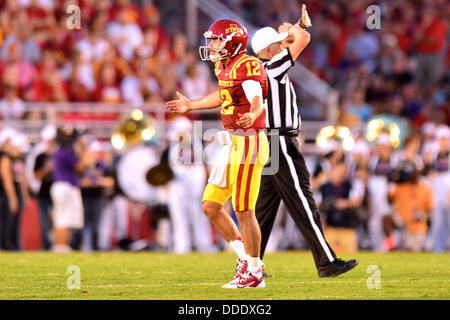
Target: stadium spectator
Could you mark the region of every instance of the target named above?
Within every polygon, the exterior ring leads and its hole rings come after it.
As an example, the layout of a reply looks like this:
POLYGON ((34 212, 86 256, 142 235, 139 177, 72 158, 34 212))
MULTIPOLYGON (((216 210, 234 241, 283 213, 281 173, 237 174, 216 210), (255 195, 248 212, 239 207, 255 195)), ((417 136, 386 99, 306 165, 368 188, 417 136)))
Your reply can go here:
POLYGON ((366 122, 370 118, 373 112, 372 106, 366 102, 365 95, 365 89, 361 89, 354 92, 352 102, 348 105, 346 109, 347 117, 351 116, 355 119, 352 121, 346 118, 346 123, 350 122, 357 123, 366 122))
POLYGON ((420 131, 423 141, 420 153, 425 163, 427 162, 430 163, 431 161, 432 154, 436 144, 435 138, 436 124, 430 121, 424 124, 421 126, 420 131))
POLYGON ((122 97, 120 89, 117 82, 117 76, 115 67, 111 64, 104 64, 99 71, 99 76, 96 89, 95 88, 95 93, 96 101, 100 102, 109 103, 117 103, 122 101, 122 97))
POLYGON ((27 13, 29 21, 33 27, 34 30, 36 30, 37 34, 40 39, 45 39, 48 30, 55 26, 56 20, 54 15, 52 1, 34 0, 27 1, 22 1, 21 6, 26 8, 27 13))
POLYGON ((12 34, 6 38, 3 44, 2 51, 2 58, 6 60, 8 50, 11 43, 17 42, 21 44, 21 49, 22 59, 33 64, 38 62, 40 59, 41 49, 34 36, 33 33, 32 25, 25 22, 17 26, 17 34, 12 34))
POLYGON ((349 175, 352 179, 355 178, 360 178, 367 182, 368 176, 368 167, 370 159, 370 154, 371 150, 369 145, 360 133, 355 140, 355 144, 349 153, 348 166, 349 164, 349 175))
POLYGON ((368 224, 372 249, 379 251, 383 251, 386 250, 384 243, 385 238, 383 228, 383 217, 390 214, 392 210, 388 201, 389 183, 388 176, 396 166, 395 159, 392 158, 393 148, 389 139, 389 137, 386 133, 382 133, 376 140, 376 149, 369 163, 369 169, 370 177, 368 181, 369 203, 370 216, 368 224))
POLYGON ((25 134, 16 131, 12 129, 6 128, 1 133, 0 142, 1 146, 0 159, 0 173, 1 177, 0 190, 1 199, 0 203, 1 237, 1 248, 5 250, 21 250, 20 227, 20 222, 22 209, 28 206, 29 197, 24 167, 23 156, 28 150, 29 147, 28 140, 25 134))
POLYGON ((170 37, 160 22, 160 14, 159 9, 155 6, 149 6, 144 9, 144 29, 146 30, 150 28, 155 29, 157 36, 157 40, 156 45, 155 52, 158 52, 161 48, 166 47, 170 45, 170 37))
POLYGON ((113 190, 109 190, 108 197, 108 202, 102 211, 99 228, 99 250, 107 250, 114 249, 113 237, 121 250, 129 250, 129 246, 131 241, 129 234, 129 208, 130 210, 129 201, 118 182, 117 176, 118 176, 117 170, 118 164, 121 158, 119 154, 112 152, 107 152, 108 157, 105 157, 105 161, 107 165, 107 172, 106 176, 111 178, 114 182, 113 190))
POLYGON ((111 65, 114 67, 116 74, 116 82, 119 83, 124 77, 129 76, 133 74, 132 66, 123 59, 120 56, 114 48, 110 45, 100 61, 96 61, 92 64, 93 66, 94 74, 98 79, 100 71, 104 65, 111 65))
POLYGON ((435 130, 436 142, 428 157, 425 158, 425 163, 426 171, 433 190, 435 200, 435 204, 432 216, 431 229, 432 249, 436 252, 442 252, 448 249, 450 234, 450 200, 449 196, 450 192, 450 131, 449 126, 441 125, 435 130))
POLYGON ((96 15, 88 28, 88 31, 86 37, 82 39, 77 43, 75 47, 83 56, 83 60, 91 62, 99 61, 103 60, 103 56, 105 55, 106 51, 111 49, 109 43, 105 38, 104 34, 107 21, 107 17, 103 15, 96 15))
POLYGON ((200 97, 205 96, 207 92, 210 92, 211 86, 209 78, 209 74, 205 74, 201 68, 198 64, 191 64, 186 67, 185 76, 181 80, 181 84, 183 92, 185 92, 186 96, 190 99, 196 99, 200 97))
POLYGON ((51 187, 53 183, 53 169, 54 167, 52 159, 52 155, 55 150, 54 140, 56 135, 56 128, 51 125, 44 127, 41 133, 41 143, 37 145, 34 149, 36 153, 33 168, 34 177, 39 181, 39 188, 36 196, 37 198, 39 210, 39 216, 42 244, 42 250, 50 250, 52 246, 51 236, 52 224, 51 217, 52 201, 50 193, 51 187))
POLYGON ((72 54, 73 59, 70 63, 66 64, 65 69, 62 70, 63 77, 66 77, 68 92, 67 92, 69 100, 73 102, 88 102, 93 100, 93 92, 96 85, 93 72, 92 64, 91 64, 84 60, 84 56, 77 50, 74 50, 72 54))
POLYGON ((106 201, 105 195, 105 188, 110 188, 113 186, 114 182, 112 178, 106 176, 106 166, 100 157, 102 149, 101 142, 94 140, 88 144, 88 151, 92 153, 92 163, 86 166, 80 179, 81 193, 83 201, 84 215, 84 225, 83 240, 85 251, 98 250, 99 248, 98 238, 99 230, 99 225, 102 211, 106 201))
POLYGON ((348 38, 347 43, 346 49, 345 58, 350 64, 354 64, 365 63, 369 68, 369 70, 375 70, 375 60, 376 56, 379 52, 380 48, 378 39, 374 33, 369 31, 363 31, 364 26, 360 24, 356 23, 353 27, 353 31, 352 35, 348 38))
POLYGON ((412 163, 421 174, 424 167, 424 163, 420 153, 422 142, 421 136, 415 133, 411 133, 405 140, 403 149, 396 152, 393 156, 397 165, 397 166, 403 163, 412 163))
POLYGON ((380 70, 383 75, 387 76, 391 76, 394 72, 394 67, 398 61, 405 61, 405 53, 400 49, 399 45, 398 40, 393 34, 390 33, 383 36, 381 43, 382 47, 381 49, 380 64, 380 70))
POLYGON ((444 49, 446 34, 446 27, 443 21, 439 17, 435 8, 430 4, 425 6, 425 8, 422 12, 422 16, 419 24, 414 34, 414 43, 416 47, 418 63, 418 69, 416 73, 417 80, 421 86, 429 86, 439 80, 443 74, 444 58, 443 49, 444 49))
POLYGON ((151 75, 150 70, 149 60, 144 58, 139 58, 137 64, 136 71, 136 75, 132 74, 128 76, 123 79, 120 85, 121 93, 125 102, 132 103, 134 106, 139 107, 144 103, 149 102, 160 102, 161 100, 159 96, 159 85, 156 79, 151 75))
POLYGON ((134 56, 135 49, 142 44, 143 40, 143 36, 142 31, 139 26, 136 22, 136 18, 133 13, 130 9, 121 9, 117 15, 117 21, 113 21, 108 24, 107 28, 107 32, 108 38, 112 41, 114 45, 119 51, 122 58, 128 62, 130 62, 134 56))
POLYGON ((47 102, 63 102, 67 101, 67 92, 66 85, 62 78, 60 70, 58 68, 54 55, 52 51, 44 51, 42 55, 41 62, 38 71, 39 75, 33 85, 34 97, 34 101, 47 102))
POLYGON ((325 145, 319 151, 319 155, 316 160, 311 180, 312 185, 312 189, 317 191, 320 187, 323 184, 329 179, 329 175, 333 167, 337 164, 341 162, 345 159, 345 155, 343 150, 341 146, 337 141, 333 139, 329 139, 325 145))
MULTIPOLYGON (((415 122, 420 113, 423 106, 423 102, 421 98, 415 94, 419 89, 417 83, 410 81, 402 86, 401 91, 402 91, 402 95, 404 106, 403 105, 402 115, 406 117, 412 121, 415 122)), ((418 123, 419 127, 422 123, 418 123)))
POLYGON ((7 84, 4 88, 4 98, 0 100, 0 106, 1 118, 5 120, 17 120, 23 118, 25 113, 25 109, 24 102, 18 97, 17 88, 7 84))
POLYGON ((19 96, 23 97, 26 100, 31 100, 30 94, 30 89, 37 75, 35 66, 32 64, 22 59, 21 56, 22 49, 19 42, 15 42, 10 44, 7 51, 7 56, 5 61, 2 65, 1 71, 0 73, 2 77, 4 85, 8 84, 13 86, 17 86, 19 91, 19 96))
POLYGON ((154 74, 160 86, 160 94, 163 100, 167 100, 172 97, 174 97, 178 87, 178 84, 176 76, 176 69, 168 48, 165 47, 160 49, 156 55, 154 62, 156 69, 154 74))
POLYGON ((348 178, 348 166, 343 160, 332 168, 330 173, 329 180, 320 187, 321 200, 320 205, 321 212, 325 217, 326 226, 325 233, 327 240, 336 251, 355 252, 358 248, 356 228, 359 222, 358 209, 362 204, 364 196, 364 184, 359 183, 359 181, 350 181, 348 178))
MULTIPOLYGON (((398 169, 398 177, 393 188, 389 193, 389 200, 393 203, 396 219, 392 217, 392 225, 398 228, 404 228, 405 232, 404 237, 404 247, 408 250, 418 252, 424 249, 427 226, 427 220, 429 220, 431 211, 434 205, 433 194, 432 190, 427 183, 418 180, 420 174, 414 164, 410 163, 404 163, 398 169)), ((391 245, 390 249, 396 246, 391 245)))
POLYGON ((109 11, 110 11, 110 15, 111 19, 116 20, 117 20, 121 10, 127 10, 132 17, 134 22, 135 20, 142 28, 142 22, 143 24, 142 17, 142 9, 135 5, 133 5, 132 0, 117 0, 115 1, 114 1, 109 11))
POLYGON ((156 28, 149 28, 144 31, 143 38, 143 43, 139 46, 136 49, 135 55, 137 59, 142 58, 148 58, 150 59, 156 53, 158 37, 156 28))
MULTIPOLYGON (((70 126, 66 126, 58 129, 56 138, 58 146, 57 150, 52 155, 54 166, 53 172, 54 182, 51 187, 50 192, 54 208, 53 213, 54 241, 52 249, 55 252, 67 252, 71 251, 70 243, 73 232, 75 234, 84 227, 83 210, 83 206, 80 188, 80 174, 91 161, 91 154, 85 151, 85 146, 81 144, 78 140, 77 132, 70 126)), ((74 248, 79 248, 77 243, 74 248)))
POLYGON ((368 225, 369 217, 369 196, 367 187, 370 176, 368 169, 370 158, 370 147, 362 135, 357 136, 353 149, 352 147, 348 161, 349 173, 349 178, 351 182, 357 184, 363 195, 361 206, 358 209, 358 216, 359 222, 356 227, 358 243, 358 249, 368 250, 370 246, 368 225))

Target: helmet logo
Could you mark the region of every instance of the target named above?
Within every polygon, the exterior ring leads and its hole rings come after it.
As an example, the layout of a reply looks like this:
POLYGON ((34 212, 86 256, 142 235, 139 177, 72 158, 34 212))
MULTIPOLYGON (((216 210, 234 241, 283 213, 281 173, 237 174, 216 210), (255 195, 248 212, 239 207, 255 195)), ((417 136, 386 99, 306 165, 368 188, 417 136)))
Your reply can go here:
POLYGON ((242 34, 243 32, 241 28, 239 28, 237 24, 230 24, 230 27, 225 29, 225 33, 227 34, 233 32, 241 33, 242 34))

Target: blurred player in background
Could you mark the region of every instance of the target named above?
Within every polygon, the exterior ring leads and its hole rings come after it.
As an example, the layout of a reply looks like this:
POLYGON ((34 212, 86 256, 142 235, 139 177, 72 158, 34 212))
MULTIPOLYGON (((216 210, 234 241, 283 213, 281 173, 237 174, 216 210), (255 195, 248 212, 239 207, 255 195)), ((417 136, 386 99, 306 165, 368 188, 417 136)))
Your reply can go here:
POLYGON ((29 161, 33 169, 32 179, 30 179, 30 187, 32 181, 36 185, 36 189, 33 190, 37 196, 39 211, 42 245, 43 250, 51 250, 51 232, 52 226, 51 219, 52 199, 51 201, 50 191, 53 180, 53 167, 52 154, 55 148, 54 140, 56 135, 56 127, 52 125, 48 125, 41 130, 41 142, 34 147, 31 155, 28 156, 27 161, 29 161))
POLYGON ((431 229, 431 237, 433 244, 433 252, 443 252, 449 249, 450 243, 450 155, 450 131, 449 126, 441 125, 436 128, 435 137, 435 142, 431 152, 426 158, 426 169, 430 183, 434 192, 435 200, 435 205, 432 216, 431 229))
POLYGON ((0 155, 0 219, 1 249, 17 251, 21 249, 20 232, 20 222, 22 210, 28 206, 29 199, 28 188, 25 172, 25 166, 23 158, 24 154, 29 150, 28 138, 22 133, 10 128, 5 128, 0 135, 0 144, 1 148, 0 155))
POLYGON ((174 173, 174 179, 168 184, 168 203, 172 226, 173 226, 173 249, 175 253, 181 254, 190 253, 193 244, 197 252, 213 252, 217 251, 213 243, 211 228, 211 224, 202 212, 201 203, 202 193, 205 187, 206 175, 206 170, 205 166, 194 162, 194 148, 201 148, 201 141, 192 138, 193 128, 192 123, 188 118, 181 116, 173 120, 169 131, 172 143, 168 151, 169 155, 173 153, 177 156, 179 161, 171 161, 171 168, 174 173))
POLYGON ((219 89, 200 99, 190 100, 178 92, 179 99, 167 102, 166 107, 170 112, 184 113, 191 110, 215 108, 222 105, 221 116, 226 131, 219 132, 217 136, 222 145, 223 154, 212 171, 203 195, 203 210, 224 239, 229 243, 239 257, 235 278, 223 287, 228 288, 264 287, 263 266, 260 256, 261 233, 255 215, 255 206, 259 191, 262 170, 268 159, 268 142, 265 133, 265 108, 263 102, 267 97, 267 77, 261 61, 245 54, 248 41, 248 34, 245 27, 232 20, 218 20, 204 34, 208 45, 199 47, 202 60, 209 60, 215 63, 215 73, 219 80, 219 89), (235 223, 225 210, 224 205, 230 197, 242 231, 243 241, 235 223))
POLYGON ((388 178, 390 173, 394 170, 397 165, 397 159, 391 155, 393 155, 393 148, 389 139, 389 136, 385 133, 381 133, 376 140, 376 149, 370 160, 368 169, 371 175, 368 181, 368 189, 370 197, 369 202, 370 217, 368 222, 368 226, 370 235, 372 248, 378 251, 384 251, 390 248, 389 240, 385 242, 385 233, 383 230, 383 217, 390 214, 392 212, 392 208, 388 201, 389 183, 388 178))
POLYGON ((78 139, 78 135, 74 128, 70 126, 66 126, 58 129, 56 139, 58 146, 57 150, 53 153, 52 157, 54 165, 53 173, 54 177, 54 182, 51 187, 50 192, 53 204, 53 215, 54 241, 52 250, 55 252, 68 252, 72 250, 69 245, 73 231, 78 231, 82 229, 84 225, 83 212, 83 205, 80 187, 80 182, 81 172, 93 161, 89 158, 93 156, 85 151, 85 147, 81 145, 78 139))
POLYGON ((420 180, 420 172, 415 163, 409 162, 402 162, 392 173, 390 177, 393 184, 389 191, 389 200, 393 205, 393 214, 383 217, 383 222, 385 230, 391 228, 396 228, 404 230, 403 248, 415 252, 419 252, 424 249, 426 234, 431 213, 434 207, 434 198, 432 190, 428 183, 420 180))
MULTIPOLYGON (((92 155, 92 161, 85 169, 82 174, 80 181, 81 191, 83 203, 84 218, 83 247, 85 251, 98 250, 99 246, 98 240, 99 236, 99 227, 102 211, 105 206, 107 201, 106 196, 106 189, 114 187, 114 181, 111 177, 107 176, 107 167, 100 154, 104 152, 104 148, 99 140, 94 140, 89 142, 87 149, 92 155)), ((92 138, 88 134, 88 141, 92 138)))

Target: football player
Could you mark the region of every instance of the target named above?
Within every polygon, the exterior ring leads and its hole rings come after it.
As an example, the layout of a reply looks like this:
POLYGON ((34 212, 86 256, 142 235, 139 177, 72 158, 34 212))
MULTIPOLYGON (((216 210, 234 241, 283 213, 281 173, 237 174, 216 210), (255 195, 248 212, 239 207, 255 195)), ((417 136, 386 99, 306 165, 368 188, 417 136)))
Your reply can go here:
POLYGON ((227 152, 221 154, 223 159, 217 159, 204 192, 202 209, 225 240, 229 243, 238 256, 238 266, 234 277, 231 282, 222 287, 229 288, 265 287, 265 283, 262 270, 264 266, 260 258, 261 233, 255 215, 255 206, 259 191, 262 170, 269 157, 269 147, 267 138, 264 132, 266 119, 264 102, 268 94, 267 76, 260 60, 246 54, 248 35, 246 28, 237 22, 230 20, 219 20, 212 24, 208 31, 204 33, 206 45, 199 48, 201 60, 215 62, 215 71, 219 84, 219 89, 200 99, 190 100, 177 91, 178 100, 167 101, 166 107, 170 112, 185 113, 191 110, 209 109, 221 106, 221 116, 225 131, 220 131, 217 137, 227 152), (242 238, 236 225, 224 208, 224 204, 230 197, 242 231, 242 238))

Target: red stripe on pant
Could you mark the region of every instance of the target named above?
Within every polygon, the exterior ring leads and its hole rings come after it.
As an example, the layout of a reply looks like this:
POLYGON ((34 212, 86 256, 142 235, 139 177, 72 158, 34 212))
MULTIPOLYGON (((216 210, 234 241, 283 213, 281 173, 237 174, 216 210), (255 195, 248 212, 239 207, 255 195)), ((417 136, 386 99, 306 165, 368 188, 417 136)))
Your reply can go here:
POLYGON ((245 135, 245 145, 244 149, 243 158, 241 159, 241 163, 239 169, 237 179, 235 202, 236 207, 235 211, 243 211, 240 207, 239 201, 240 197, 241 187, 241 182, 243 174, 244 169, 249 147, 249 137, 245 135))
POLYGON ((251 189, 252 175, 254 166, 257 160, 257 157, 259 149, 259 135, 255 135, 256 139, 255 148, 257 150, 253 150, 252 159, 250 160, 250 164, 248 172, 246 189, 245 191, 244 204, 244 208, 243 212, 249 210, 249 194, 251 189))

